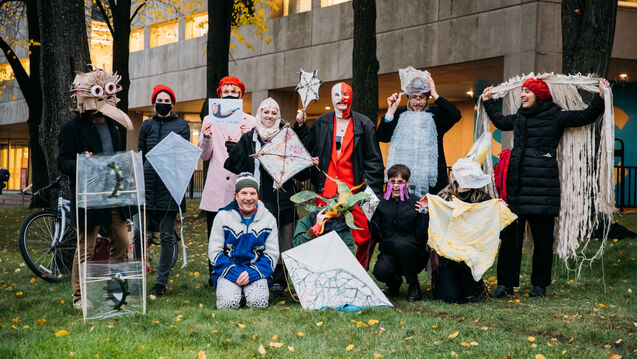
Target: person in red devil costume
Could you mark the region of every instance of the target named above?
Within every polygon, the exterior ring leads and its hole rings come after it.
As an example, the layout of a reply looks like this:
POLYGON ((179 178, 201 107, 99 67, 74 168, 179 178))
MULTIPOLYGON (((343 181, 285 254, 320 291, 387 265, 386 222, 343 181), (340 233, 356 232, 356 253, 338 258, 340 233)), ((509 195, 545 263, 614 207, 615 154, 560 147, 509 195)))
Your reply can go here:
MULTIPOLYGON (((327 179, 326 174, 345 183, 351 188, 364 182, 376 193, 380 193, 382 189, 384 172, 383 161, 378 142, 375 136, 375 123, 364 115, 351 110, 353 94, 350 85, 341 82, 333 86, 331 93, 334 111, 320 116, 316 119, 309 130, 305 124, 306 116, 303 110, 297 116, 297 121, 302 124, 297 133, 312 156, 318 157, 319 161, 318 168, 312 170, 311 181, 316 192, 329 199, 338 194, 336 183, 327 179)), ((356 256, 358 260, 364 268, 368 269, 373 249, 367 218, 357 204, 352 212, 354 216, 355 224, 361 230, 352 230, 354 241, 357 245, 356 256)))

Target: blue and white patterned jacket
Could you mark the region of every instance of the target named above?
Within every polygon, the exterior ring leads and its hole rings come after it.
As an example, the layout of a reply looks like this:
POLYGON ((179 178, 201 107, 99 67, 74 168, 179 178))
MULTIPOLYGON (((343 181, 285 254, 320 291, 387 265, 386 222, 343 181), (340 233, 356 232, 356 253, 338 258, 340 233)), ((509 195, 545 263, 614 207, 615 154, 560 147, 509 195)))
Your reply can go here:
POLYGON ((220 209, 214 220, 209 241, 208 254, 213 268, 211 276, 215 288, 218 277, 222 277, 234 283, 243 271, 248 271, 250 283, 260 279, 269 278, 273 272, 279 257, 278 228, 274 217, 259 200, 256 211, 251 218, 244 218, 239 211, 237 201, 233 201, 225 207, 220 209))

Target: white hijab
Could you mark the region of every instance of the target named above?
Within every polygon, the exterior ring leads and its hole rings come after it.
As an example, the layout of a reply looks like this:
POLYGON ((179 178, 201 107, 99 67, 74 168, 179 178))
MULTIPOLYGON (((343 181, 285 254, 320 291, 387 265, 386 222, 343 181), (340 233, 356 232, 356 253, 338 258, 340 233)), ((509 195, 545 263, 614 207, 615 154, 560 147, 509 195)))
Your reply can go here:
POLYGON ((256 129, 260 138, 265 141, 268 141, 279 129, 281 118, 280 108, 277 102, 273 99, 269 97, 262 101, 256 113, 256 129), (262 117, 261 113, 264 108, 276 108, 278 113, 277 118, 273 126, 269 127, 265 127, 262 117))

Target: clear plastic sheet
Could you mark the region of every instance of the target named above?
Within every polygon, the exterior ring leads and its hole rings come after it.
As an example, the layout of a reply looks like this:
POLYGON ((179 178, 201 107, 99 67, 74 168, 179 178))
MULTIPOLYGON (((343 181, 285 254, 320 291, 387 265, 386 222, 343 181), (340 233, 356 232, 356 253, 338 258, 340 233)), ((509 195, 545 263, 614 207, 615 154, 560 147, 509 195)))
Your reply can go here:
POLYGON ((145 196, 142 157, 140 152, 129 151, 127 152, 120 152, 110 155, 104 155, 100 154, 88 156, 83 154, 78 154, 77 161, 77 179, 76 183, 77 199, 77 206, 81 208, 102 208, 124 206, 136 206, 145 204, 145 196))
POLYGON ((144 277, 144 266, 141 261, 112 264, 106 262, 90 262, 79 265, 82 273, 86 267, 86 276, 80 276, 83 293, 82 299, 85 309, 84 316, 85 320, 103 319, 125 315, 141 314, 145 312, 143 283, 144 277))

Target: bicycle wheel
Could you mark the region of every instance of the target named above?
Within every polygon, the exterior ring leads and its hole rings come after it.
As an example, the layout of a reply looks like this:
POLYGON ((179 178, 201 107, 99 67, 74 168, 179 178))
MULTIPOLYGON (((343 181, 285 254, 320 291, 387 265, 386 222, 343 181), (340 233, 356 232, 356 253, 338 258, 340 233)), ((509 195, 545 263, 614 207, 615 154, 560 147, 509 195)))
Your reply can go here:
POLYGON ((25 219, 21 227, 19 234, 19 247, 26 264, 39 277, 50 282, 59 282, 70 279, 72 270, 73 258, 75 251, 77 241, 76 236, 76 231, 68 219, 63 225, 63 234, 59 243, 53 245, 56 223, 59 225, 61 220, 53 210, 42 210, 32 214, 25 219))

